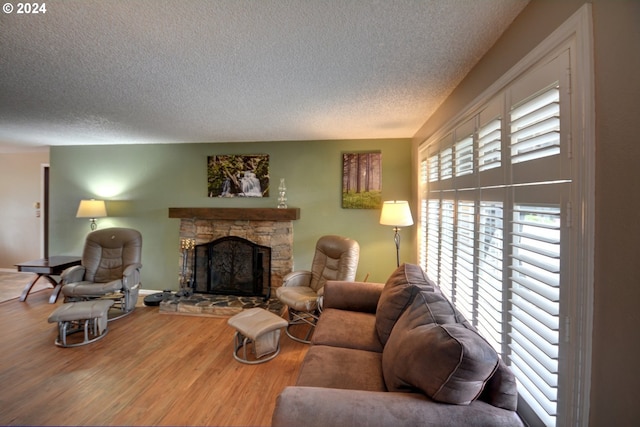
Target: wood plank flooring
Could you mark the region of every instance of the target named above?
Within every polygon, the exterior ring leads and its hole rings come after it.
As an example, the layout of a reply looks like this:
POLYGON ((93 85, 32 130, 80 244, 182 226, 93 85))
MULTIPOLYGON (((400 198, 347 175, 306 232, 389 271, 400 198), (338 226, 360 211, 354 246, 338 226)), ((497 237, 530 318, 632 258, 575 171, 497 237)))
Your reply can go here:
POLYGON ((110 322, 108 335, 98 342, 75 348, 60 348, 54 345, 57 332, 56 325, 47 322, 47 317, 61 302, 55 305, 48 304, 48 291, 42 291, 29 296, 26 302, 11 300, 0 304, 0 425, 148 425, 269 426, 276 398, 285 386, 294 384, 308 346, 294 341, 282 334, 282 351, 274 360, 258 365, 241 364, 232 358, 233 329, 226 324, 227 318, 208 318, 159 314, 157 307, 138 307, 130 316, 110 322))

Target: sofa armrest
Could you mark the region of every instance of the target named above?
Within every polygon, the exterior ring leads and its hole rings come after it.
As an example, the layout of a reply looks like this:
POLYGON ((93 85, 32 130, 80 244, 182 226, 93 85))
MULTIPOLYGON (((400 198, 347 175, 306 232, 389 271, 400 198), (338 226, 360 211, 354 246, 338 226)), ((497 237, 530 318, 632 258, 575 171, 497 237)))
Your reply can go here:
POLYGON ((364 312, 375 313, 377 306, 384 284, 380 283, 366 282, 327 281, 324 288, 324 295, 323 308, 332 308, 344 310, 364 312))
POLYGON ((494 407, 484 402, 475 401, 470 405, 453 405, 435 402, 421 393, 380 392, 312 387, 286 387, 278 397, 272 419, 272 427, 290 427, 361 426, 375 427, 400 426, 472 426, 497 427, 510 426, 521 427, 525 426, 515 412, 494 407))

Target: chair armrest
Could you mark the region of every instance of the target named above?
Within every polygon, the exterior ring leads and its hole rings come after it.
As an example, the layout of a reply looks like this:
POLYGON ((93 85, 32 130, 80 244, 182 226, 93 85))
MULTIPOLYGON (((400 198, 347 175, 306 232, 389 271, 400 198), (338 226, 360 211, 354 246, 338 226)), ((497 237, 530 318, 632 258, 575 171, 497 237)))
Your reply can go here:
POLYGON ((367 282, 328 281, 324 287, 323 308, 332 308, 353 311, 376 313, 377 306, 384 284, 381 283, 367 282))
POLYGON ((84 266, 80 265, 76 265, 68 268, 63 271, 60 277, 61 277, 60 282, 63 284, 79 282, 83 280, 84 276, 86 270, 84 266))
POLYGON ((309 286, 311 282, 312 275, 311 271, 301 270, 291 272, 284 276, 282 286, 309 286))
POLYGON ((131 264, 127 265, 123 271, 123 278, 122 280, 123 288, 132 289, 139 285, 140 281, 140 270, 143 266, 139 263, 134 263, 136 264, 131 264))

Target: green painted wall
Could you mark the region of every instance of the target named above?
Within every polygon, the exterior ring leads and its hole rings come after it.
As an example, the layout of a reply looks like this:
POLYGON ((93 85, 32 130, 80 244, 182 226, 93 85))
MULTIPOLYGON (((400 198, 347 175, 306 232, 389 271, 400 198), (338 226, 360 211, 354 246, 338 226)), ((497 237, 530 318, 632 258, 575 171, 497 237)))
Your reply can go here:
MULTIPOLYGON (((84 238, 89 229, 88 220, 75 218, 78 202, 84 198, 107 199, 108 218, 98 219, 98 227, 122 226, 138 229, 143 235, 143 287, 147 289, 178 289, 179 219, 168 219, 168 207, 277 207, 277 187, 280 178, 286 178, 288 206, 301 208, 301 219, 294 222, 294 261, 296 270, 310 267, 316 240, 323 234, 338 234, 356 239, 362 245, 357 279, 384 282, 395 268, 395 249, 392 229, 378 224, 380 210, 341 209, 342 152, 381 150, 383 165, 383 199, 411 200, 411 139, 406 139, 386 140, 300 141, 243 143, 218 143, 50 147, 51 179, 51 254, 81 254, 84 238), (272 191, 267 199, 229 199, 207 198, 206 157, 214 154, 269 154, 272 191)), ((415 225, 402 231, 401 262, 415 262, 415 225)), ((415 204, 411 201, 415 217, 415 204)))

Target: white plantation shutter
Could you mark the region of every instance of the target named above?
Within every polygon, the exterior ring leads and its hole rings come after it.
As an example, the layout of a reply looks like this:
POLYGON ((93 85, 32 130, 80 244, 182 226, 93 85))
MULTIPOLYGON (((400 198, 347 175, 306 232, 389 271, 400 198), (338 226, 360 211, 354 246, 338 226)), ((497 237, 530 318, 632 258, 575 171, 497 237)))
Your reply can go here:
POLYGON ((529 425, 562 426, 580 411, 583 418, 588 411, 575 408, 574 389, 586 390, 570 365, 587 350, 569 344, 572 340, 567 313, 579 312, 568 295, 576 292, 576 282, 573 276, 577 259, 570 256, 574 250, 573 244, 582 238, 583 230, 569 224, 579 220, 569 207, 573 204, 583 206, 587 196, 574 188, 577 159, 573 157, 572 134, 578 134, 572 102, 571 54, 572 42, 568 41, 566 46, 556 48, 548 58, 538 58, 527 72, 519 72, 495 92, 420 147, 421 173, 421 204, 422 226, 420 230, 421 265, 466 318, 472 323, 512 369, 518 383, 519 413, 529 425))
POLYGON ((519 391, 546 425, 555 423, 557 401, 560 312, 560 208, 530 205, 514 205, 512 227, 513 233, 511 259, 512 298, 511 303, 512 326, 510 347, 512 351, 511 357, 512 367, 520 385, 519 391))
POLYGON ((454 210, 455 204, 453 200, 443 200, 441 203, 441 216, 440 218, 441 230, 439 246, 440 247, 439 260, 439 285, 445 295, 453 302, 453 273, 454 251, 454 210))
POLYGON ((443 282, 439 280, 439 255, 441 238, 440 240, 440 201, 437 199, 427 199, 427 233, 428 239, 426 243, 427 248, 426 252, 427 256, 426 263, 421 265, 426 268, 427 274, 434 280, 443 282))
MULTIPOLYGON (((428 205, 427 184, 429 180, 428 169, 428 161, 423 159, 420 163, 420 189, 421 195, 419 208, 420 212, 419 217, 420 233, 426 233, 428 226, 428 205)), ((426 265, 427 261, 427 249, 426 245, 422 245, 419 249, 419 261, 420 265, 426 265)))
POLYGON ((475 298, 474 283, 474 255, 475 237, 474 233, 475 227, 475 210, 473 201, 459 201, 458 206, 456 226, 456 241, 454 301, 456 306, 467 319, 474 319, 474 302, 475 298))
POLYGON ((477 328, 499 354, 503 354, 503 318, 502 320, 504 294, 503 285, 503 208, 501 202, 481 201, 479 208, 479 229, 477 259, 478 272, 477 276, 478 286, 478 307, 477 328))

